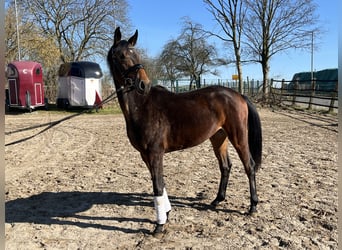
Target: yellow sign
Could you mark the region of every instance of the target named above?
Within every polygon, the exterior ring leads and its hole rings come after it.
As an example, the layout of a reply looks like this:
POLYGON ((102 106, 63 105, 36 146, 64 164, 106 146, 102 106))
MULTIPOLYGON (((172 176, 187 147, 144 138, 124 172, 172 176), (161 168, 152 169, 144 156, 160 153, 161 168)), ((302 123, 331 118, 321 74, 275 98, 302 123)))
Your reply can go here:
POLYGON ((240 77, 236 74, 235 74, 233 75, 232 76, 232 80, 238 80, 239 78, 240 77))

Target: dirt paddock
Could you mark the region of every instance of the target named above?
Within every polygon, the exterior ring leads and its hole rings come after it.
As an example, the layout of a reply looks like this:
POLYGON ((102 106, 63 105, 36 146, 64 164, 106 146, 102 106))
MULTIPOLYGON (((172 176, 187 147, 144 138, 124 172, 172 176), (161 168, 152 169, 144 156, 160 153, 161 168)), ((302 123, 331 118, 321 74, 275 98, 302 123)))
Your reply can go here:
MULTIPOLYGON (((28 138, 19 143, 5 146, 6 176, 6 249, 280 249, 337 249, 337 201, 338 197, 337 178, 337 116, 290 110, 259 109, 263 131, 263 164, 257 175, 257 189, 259 197, 258 212, 253 216, 245 215, 249 207, 249 191, 247 177, 234 149, 230 148, 233 165, 227 192, 227 199, 215 209, 207 207, 216 196, 219 180, 219 169, 209 141, 193 148, 167 154, 164 160, 164 174, 172 209, 166 234, 159 240, 150 234, 154 227, 155 213, 153 205, 152 186, 149 174, 138 153, 130 144, 126 135, 123 115, 82 115, 57 125, 43 133, 37 135, 42 128, 5 135, 5 144, 28 138)), ((63 114, 44 111, 5 116, 6 133, 23 128, 60 119, 63 114)))

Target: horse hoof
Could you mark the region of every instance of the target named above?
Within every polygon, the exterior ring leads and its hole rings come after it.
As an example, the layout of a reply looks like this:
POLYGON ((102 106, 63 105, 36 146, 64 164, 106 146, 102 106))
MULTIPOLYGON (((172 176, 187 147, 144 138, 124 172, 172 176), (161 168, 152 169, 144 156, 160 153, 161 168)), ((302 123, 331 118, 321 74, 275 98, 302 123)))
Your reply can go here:
POLYGON ((169 217, 171 210, 166 213, 167 219, 167 223, 169 221, 169 217))
POLYGON ((157 224, 153 232, 153 236, 156 238, 160 239, 165 233, 166 232, 166 228, 165 224, 157 224))
POLYGON ((219 202, 215 200, 212 202, 211 202, 210 206, 214 208, 218 205, 219 202))
POLYGON ((248 215, 253 215, 257 212, 256 207, 251 207, 249 210, 248 215))
POLYGON ((216 208, 219 203, 225 199, 221 200, 222 199, 214 199, 216 200, 212 201, 210 205, 214 208, 216 208))

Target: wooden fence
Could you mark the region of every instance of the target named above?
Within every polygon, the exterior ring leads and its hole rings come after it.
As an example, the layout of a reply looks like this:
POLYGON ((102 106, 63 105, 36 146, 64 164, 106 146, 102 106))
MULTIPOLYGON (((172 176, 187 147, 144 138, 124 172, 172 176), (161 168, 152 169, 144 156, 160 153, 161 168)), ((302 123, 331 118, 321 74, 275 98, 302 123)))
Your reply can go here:
MULTIPOLYGON (((178 79, 172 82, 169 80, 156 80, 155 85, 159 84, 165 87, 171 91, 176 93, 185 92, 198 88, 194 84, 190 85, 190 79, 178 79)), ((228 87, 238 91, 238 83, 236 80, 222 79, 201 79, 200 84, 200 88, 202 88, 208 86, 216 85, 228 87)), ((257 95, 260 90, 262 87, 262 81, 251 79, 253 80, 249 80, 247 77, 247 80, 243 82, 243 92, 248 95, 251 96, 257 95)))
MULTIPOLYGON (((334 80, 294 81, 279 80, 271 79, 267 88, 267 100, 272 104, 295 105, 304 107, 310 109, 328 109, 330 112, 338 110, 338 81, 334 80)), ((259 99, 263 99, 262 86, 262 82, 260 81, 247 79, 243 84, 244 94, 259 99)), ((178 79, 172 84, 168 81, 158 81, 158 83, 166 87, 173 92, 185 92, 190 90, 189 79, 178 79)), ((238 90, 237 81, 218 79, 214 79, 210 80, 206 79, 201 79, 201 87, 213 85, 219 85, 228 87, 233 89, 238 90)))
POLYGON ((294 81, 276 80, 272 79, 270 83, 269 93, 269 97, 271 102, 276 102, 287 105, 294 105, 303 106, 309 109, 316 109, 327 108, 330 112, 334 111, 338 109, 338 81, 332 80, 325 80, 303 81, 294 81))

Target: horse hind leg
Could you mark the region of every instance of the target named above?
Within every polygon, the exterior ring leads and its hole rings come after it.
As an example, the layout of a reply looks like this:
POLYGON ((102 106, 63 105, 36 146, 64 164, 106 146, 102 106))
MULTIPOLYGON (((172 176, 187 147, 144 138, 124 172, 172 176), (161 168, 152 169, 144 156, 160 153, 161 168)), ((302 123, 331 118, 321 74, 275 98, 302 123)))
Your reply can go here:
MULTIPOLYGON (((250 196, 250 205, 249 214, 256 212, 256 208, 258 203, 258 199, 256 187, 255 168, 256 165, 250 153, 247 137, 247 135, 239 138, 237 137, 230 139, 240 158, 244 166, 244 168, 249 180, 250 196)), ((240 133, 241 136, 244 133, 240 133)))
POLYGON ((218 191, 217 196, 213 202, 210 204, 215 207, 222 201, 225 200, 227 187, 231 168, 232 164, 228 155, 228 141, 226 133, 222 130, 220 130, 210 138, 214 151, 215 154, 218 160, 221 174, 220 182, 218 191))
POLYGON ((250 173, 246 172, 248 176, 249 180, 250 192, 250 200, 251 204, 249 212, 249 214, 251 214, 257 211, 256 208, 258 203, 258 199, 256 187, 255 168, 256 165, 252 157, 250 155, 250 162, 249 160, 250 168, 250 173))

